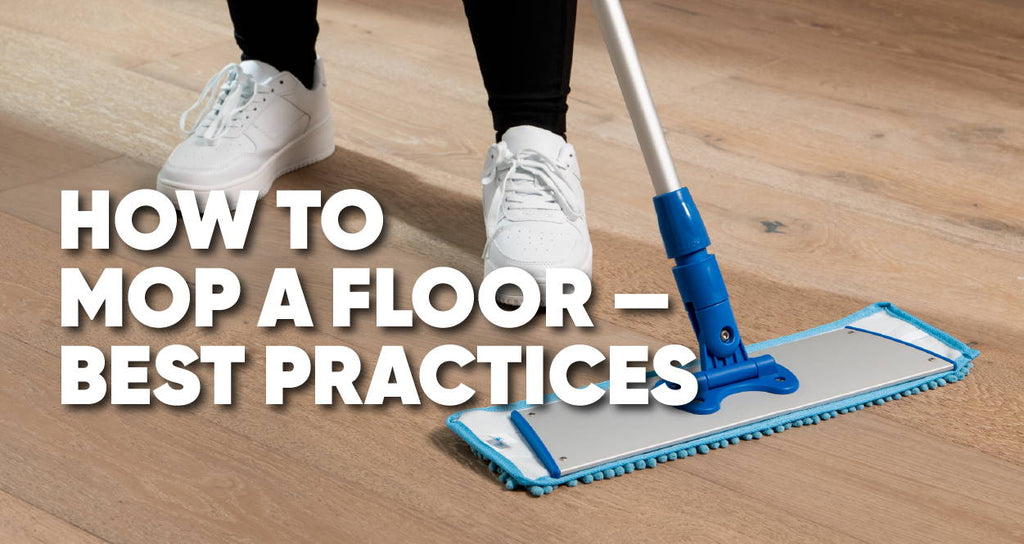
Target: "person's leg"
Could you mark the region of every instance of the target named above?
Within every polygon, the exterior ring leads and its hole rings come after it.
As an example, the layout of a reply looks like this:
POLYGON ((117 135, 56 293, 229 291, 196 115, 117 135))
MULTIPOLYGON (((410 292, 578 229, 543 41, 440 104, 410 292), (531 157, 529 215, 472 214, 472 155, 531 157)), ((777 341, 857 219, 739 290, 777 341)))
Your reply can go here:
MULTIPOLYGON (((547 270, 554 268, 574 268, 590 276, 592 267, 592 248, 586 223, 584 197, 575 149, 565 141, 567 102, 575 26, 576 0, 464 0, 464 6, 488 97, 497 141, 488 151, 483 176, 483 207, 487 240, 483 254, 485 274, 503 267, 517 267, 530 273, 544 289, 547 270)), ((504 287, 496 296, 501 303, 522 304, 522 292, 504 287)))
POLYGON ((566 116, 577 4, 576 0, 464 0, 464 5, 486 90, 498 141, 506 130, 514 126, 529 125, 545 129, 564 137, 566 130, 566 116))
POLYGON ((308 88, 313 88, 316 57, 315 44, 319 30, 316 16, 318 0, 228 0, 228 5, 234 28, 235 39, 242 52, 241 59, 262 61, 282 71, 290 72, 308 88))

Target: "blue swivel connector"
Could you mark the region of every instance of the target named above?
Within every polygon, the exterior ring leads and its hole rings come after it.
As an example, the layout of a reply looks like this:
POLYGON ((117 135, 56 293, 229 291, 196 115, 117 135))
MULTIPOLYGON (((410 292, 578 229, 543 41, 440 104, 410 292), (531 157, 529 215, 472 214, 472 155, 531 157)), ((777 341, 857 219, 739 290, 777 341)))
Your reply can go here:
POLYGON ((698 391, 694 401, 679 408, 697 414, 710 414, 719 410, 721 402, 726 396, 744 391, 760 391, 778 394, 787 394, 797 391, 799 383, 795 375, 768 355, 749 357, 739 332, 720 270, 714 255, 707 252, 710 240, 703 222, 688 190, 684 187, 655 197, 654 202, 660 229, 668 257, 676 261, 673 273, 699 345, 700 371, 694 374, 698 383, 698 391))

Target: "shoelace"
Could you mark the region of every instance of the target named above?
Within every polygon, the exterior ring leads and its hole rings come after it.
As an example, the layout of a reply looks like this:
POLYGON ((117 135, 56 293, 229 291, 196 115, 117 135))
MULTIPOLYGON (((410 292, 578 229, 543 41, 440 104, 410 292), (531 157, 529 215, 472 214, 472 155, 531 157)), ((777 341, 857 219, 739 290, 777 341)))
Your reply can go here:
POLYGON ((533 150, 527 149, 513 155, 505 149, 499 149, 500 153, 489 170, 485 172, 481 181, 484 186, 498 181, 502 200, 510 209, 559 210, 571 221, 575 221, 582 214, 572 195, 572 188, 563 177, 556 162, 545 155, 533 150), (508 170, 498 179, 498 170, 508 163, 508 170))
MULTIPOLYGON (((559 166, 550 158, 534 150, 527 149, 513 155, 506 148, 499 148, 498 154, 489 170, 484 172, 481 180, 483 185, 499 182, 502 204, 511 209, 521 210, 523 209, 561 211, 569 221, 574 221, 581 216, 581 211, 570 196, 573 190, 559 172, 559 166), (507 164, 508 168, 498 181, 498 170, 507 164)), ((486 259, 491 246, 491 240, 484 247, 482 257, 486 259)))
POLYGON ((188 134, 193 134, 208 119, 209 124, 200 136, 205 140, 212 142, 227 132, 234 117, 245 110, 252 102, 256 94, 255 82, 249 75, 242 71, 237 63, 229 63, 207 82, 195 103, 180 116, 179 129, 188 134), (187 119, 197 108, 200 112, 192 126, 187 126, 187 119))

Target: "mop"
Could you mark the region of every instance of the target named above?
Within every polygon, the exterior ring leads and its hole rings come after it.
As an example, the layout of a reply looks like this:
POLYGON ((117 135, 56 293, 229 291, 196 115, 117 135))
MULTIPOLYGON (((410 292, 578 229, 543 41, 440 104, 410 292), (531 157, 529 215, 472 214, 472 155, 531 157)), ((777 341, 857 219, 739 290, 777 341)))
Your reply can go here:
MULTIPOLYGON (((619 0, 594 0, 600 25, 656 194, 654 205, 667 256, 675 261, 673 273, 698 344, 697 394, 693 401, 679 408, 655 403, 643 406, 612 405, 605 400, 587 407, 572 406, 549 394, 542 405, 520 403, 467 410, 450 415, 446 424, 482 458, 508 489, 522 488, 539 497, 562 485, 586 484, 650 468, 667 461, 686 458, 804 426, 941 387, 964 378, 979 352, 889 303, 878 303, 843 319, 802 332, 748 346, 742 340, 716 258, 706 250, 711 241, 689 191, 680 185, 641 68, 619 0)), ((656 376, 649 372, 648 387, 659 384, 656 376)))

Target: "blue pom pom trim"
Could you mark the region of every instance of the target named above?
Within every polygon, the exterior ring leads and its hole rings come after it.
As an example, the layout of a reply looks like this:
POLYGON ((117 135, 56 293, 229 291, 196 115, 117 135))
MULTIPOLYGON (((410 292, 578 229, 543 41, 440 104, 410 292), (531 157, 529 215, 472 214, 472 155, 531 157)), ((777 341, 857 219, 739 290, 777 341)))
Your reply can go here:
MULTIPOLYGON (((661 463, 707 453, 744 441, 755 440, 807 425, 814 425, 841 415, 915 395, 962 380, 970 371, 979 352, 945 332, 928 324, 887 302, 879 302, 843 319, 802 332, 752 345, 747 348, 752 351, 769 348, 844 327, 850 323, 881 311, 915 326, 961 354, 953 363, 953 370, 822 405, 771 418, 719 433, 562 476, 558 478, 544 477, 536 479, 527 478, 513 464, 474 434, 468 427, 459 421, 460 416, 470 410, 459 411, 446 419, 447 426, 468 444, 475 455, 485 461, 507 489, 524 489, 534 496, 539 497, 551 493, 558 486, 576 487, 578 483, 589 484, 657 466, 661 463)), ((524 400, 510 405, 479 408, 473 410, 512 411, 528 406, 524 400)), ((556 395, 546 395, 545 402, 557 400, 556 395)), ((607 388, 607 381, 598 385, 607 388)))

